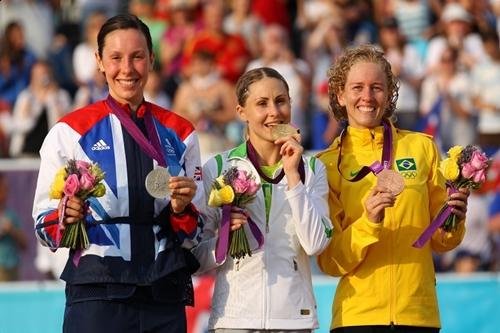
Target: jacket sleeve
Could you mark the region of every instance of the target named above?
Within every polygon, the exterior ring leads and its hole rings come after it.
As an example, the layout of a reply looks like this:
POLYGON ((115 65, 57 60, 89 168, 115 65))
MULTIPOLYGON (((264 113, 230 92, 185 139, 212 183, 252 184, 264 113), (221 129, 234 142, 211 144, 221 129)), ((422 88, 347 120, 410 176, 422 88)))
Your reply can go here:
MULTIPOLYGON (((219 266, 215 261, 215 250, 217 242, 220 217, 220 209, 208 206, 205 201, 202 212, 204 222, 198 245, 192 249, 192 253, 196 256, 200 264, 200 267, 196 274, 202 274, 219 266)), ((215 173, 216 167, 216 161, 211 158, 203 167, 203 186, 205 198, 208 198, 211 188, 213 182, 216 177, 215 173)))
POLYGON ((180 215, 173 214, 169 217, 174 231, 183 242, 183 247, 188 248, 194 247, 198 242, 200 233, 202 229, 203 221, 199 213, 204 207, 205 198, 202 180, 203 176, 202 172, 201 163, 200 151, 198 139, 196 132, 192 132, 184 141, 186 148, 184 158, 184 162, 186 174, 187 177, 192 177, 197 187, 195 195, 192 200, 191 205, 188 206, 185 213, 180 215))
POLYGON ((308 255, 317 255, 326 248, 330 241, 332 230, 332 224, 329 217, 328 204, 328 187, 325 168, 322 162, 314 158, 315 164, 311 183, 306 187, 301 181, 293 188, 285 192, 286 197, 290 204, 291 209, 296 232, 299 240, 302 247, 308 255))
MULTIPOLYGON (((429 193, 430 202, 429 205, 431 219, 430 224, 438 214, 440 210, 447 200, 447 191, 445 185, 445 180, 441 172, 439 171, 440 157, 436 144, 432 143, 432 149, 429 154, 431 163, 429 176, 427 186, 429 193)), ((453 249, 459 245, 463 238, 465 233, 465 221, 461 221, 458 226, 457 230, 453 232, 444 232, 440 227, 432 236, 430 243, 433 251, 442 253, 453 249)))
POLYGON ((318 257, 318 264, 320 269, 325 273, 334 276, 342 276, 351 272, 365 259, 367 251, 370 245, 378 242, 383 224, 370 222, 365 213, 358 219, 346 227, 344 227, 342 222, 344 214, 343 208, 335 192, 330 189, 329 200, 330 214, 333 224, 333 237, 328 247, 318 257))
POLYGON ((59 169, 65 166, 66 162, 71 156, 71 142, 76 142, 70 139, 72 135, 77 135, 76 133, 72 133, 70 128, 65 123, 57 123, 50 131, 45 139, 40 151, 41 160, 35 194, 32 215, 35 222, 35 232, 37 237, 43 246, 46 246, 55 251, 57 248, 57 240, 63 236, 58 224, 59 216, 57 209, 60 199, 49 199, 49 192, 53 181, 56 174, 59 169))
MULTIPOLYGON (((325 250, 319 255, 317 260, 319 268, 326 274, 334 276, 342 276, 350 273, 364 261, 369 247, 378 241, 383 227, 383 223, 374 223, 369 221, 365 211, 356 220, 350 220, 346 217, 344 205, 340 200, 341 177, 334 177, 339 174, 335 166, 326 168, 329 187, 328 199, 329 203, 330 216, 333 226, 333 230, 331 242, 325 250)), ((365 210, 363 203, 368 193, 360 193, 358 199, 360 204, 359 209, 365 210)), ((336 165, 328 162, 328 157, 325 156, 325 165, 336 165)))

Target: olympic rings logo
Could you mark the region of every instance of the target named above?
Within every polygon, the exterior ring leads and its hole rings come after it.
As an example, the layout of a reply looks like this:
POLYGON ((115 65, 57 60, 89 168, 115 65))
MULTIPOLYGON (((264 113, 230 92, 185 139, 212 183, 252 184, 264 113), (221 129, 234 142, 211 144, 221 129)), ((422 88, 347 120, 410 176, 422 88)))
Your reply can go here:
POLYGON ((415 171, 409 171, 405 172, 401 172, 401 175, 404 177, 402 178, 409 179, 415 179, 417 176, 417 172, 415 171))

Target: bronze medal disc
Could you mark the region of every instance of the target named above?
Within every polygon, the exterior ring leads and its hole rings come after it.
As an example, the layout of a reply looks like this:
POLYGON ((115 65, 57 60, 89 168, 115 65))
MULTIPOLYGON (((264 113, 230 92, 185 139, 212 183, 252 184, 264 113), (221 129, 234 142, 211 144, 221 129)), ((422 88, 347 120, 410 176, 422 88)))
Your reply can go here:
POLYGON ((165 199, 170 195, 170 191, 168 186, 168 182, 170 175, 167 168, 158 166, 148 173, 147 177, 146 175, 145 185, 147 192, 153 197, 159 199, 165 199))
POLYGON ((398 173, 392 170, 384 168, 382 171, 377 174, 378 184, 389 189, 392 193, 392 194, 396 196, 400 194, 403 190, 405 186, 404 182, 404 178, 398 173))
POLYGON ((299 130, 293 126, 289 124, 276 124, 278 125, 274 125, 271 129, 271 135, 273 140, 276 140, 282 137, 289 136, 291 136, 299 133, 299 130))

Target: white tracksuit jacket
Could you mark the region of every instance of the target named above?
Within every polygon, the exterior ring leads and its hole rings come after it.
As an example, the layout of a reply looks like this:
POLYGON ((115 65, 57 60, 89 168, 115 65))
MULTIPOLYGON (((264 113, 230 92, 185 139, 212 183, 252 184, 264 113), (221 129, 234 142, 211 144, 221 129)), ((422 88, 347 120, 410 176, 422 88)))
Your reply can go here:
MULTIPOLYGON (((215 262, 215 252, 222 209, 209 207, 205 211, 205 223, 201 242, 193 251, 201 264, 200 273, 216 268, 216 280, 212 303, 212 310, 209 322, 209 329, 226 328, 239 329, 312 329, 318 327, 315 298, 312 289, 310 262, 310 256, 319 254, 329 243, 332 230, 328 207, 328 185, 324 165, 314 157, 303 157, 305 168, 305 184, 301 182, 288 191, 286 175, 278 184, 264 183, 253 201, 246 207, 252 219, 260 229, 264 237, 264 245, 259 249, 247 225, 245 225, 246 234, 253 252, 251 257, 235 260, 228 255, 225 261, 218 266, 215 262), (266 231, 266 216, 265 196, 271 196, 267 232, 266 231)), ((203 180, 207 199, 214 179, 231 166, 251 172, 261 182, 259 175, 247 156, 246 143, 212 158, 203 166, 203 180)))

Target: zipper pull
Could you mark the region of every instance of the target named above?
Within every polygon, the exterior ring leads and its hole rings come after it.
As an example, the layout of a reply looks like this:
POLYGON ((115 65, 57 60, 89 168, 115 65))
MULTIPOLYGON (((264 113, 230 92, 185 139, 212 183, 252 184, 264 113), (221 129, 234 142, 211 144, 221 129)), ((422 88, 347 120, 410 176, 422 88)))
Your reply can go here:
POLYGON ((236 271, 239 271, 239 266, 240 262, 238 259, 235 264, 236 268, 236 271))
POLYGON ((269 233, 269 222, 267 221, 266 223, 265 232, 268 233, 269 233))

